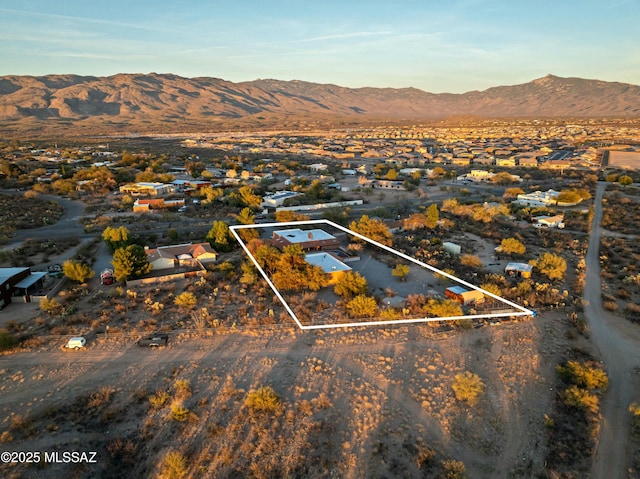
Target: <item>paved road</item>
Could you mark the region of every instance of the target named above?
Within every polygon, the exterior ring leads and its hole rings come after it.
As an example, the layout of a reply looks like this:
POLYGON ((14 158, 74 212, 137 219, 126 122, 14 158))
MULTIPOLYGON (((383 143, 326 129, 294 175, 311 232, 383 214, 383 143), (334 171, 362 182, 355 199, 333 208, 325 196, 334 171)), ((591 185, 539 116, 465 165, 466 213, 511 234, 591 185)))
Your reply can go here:
POLYGON ((597 185, 592 227, 586 261, 586 279, 584 297, 586 303, 585 310, 593 342, 600 352, 605 363, 610 383, 609 389, 602 402, 602 426, 595 452, 591 474, 592 479, 614 479, 627 477, 627 471, 631 457, 628 447, 631 425, 631 419, 627 406, 634 400, 638 400, 638 378, 635 372, 640 368, 640 332, 637 326, 604 310, 601 299, 601 284, 599 254, 602 214, 602 200, 606 184, 602 182, 597 185))

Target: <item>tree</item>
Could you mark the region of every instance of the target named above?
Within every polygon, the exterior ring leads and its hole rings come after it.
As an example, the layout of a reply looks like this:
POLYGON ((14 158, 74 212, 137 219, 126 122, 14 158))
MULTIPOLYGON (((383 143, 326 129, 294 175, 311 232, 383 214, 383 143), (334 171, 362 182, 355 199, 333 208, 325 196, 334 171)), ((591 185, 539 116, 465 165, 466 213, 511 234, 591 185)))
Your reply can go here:
POLYGON ((205 169, 205 163, 198 161, 187 161, 185 164, 185 168, 188 173, 194 178, 198 178, 205 169))
POLYGON ((510 255, 523 255, 526 251, 526 247, 522 242, 515 238, 503 238, 500 245, 499 250, 502 253, 510 255))
POLYGON ((518 187, 512 187, 506 189, 503 195, 503 198, 516 198, 517 196, 525 193, 524 190, 518 187))
POLYGON ((630 176, 626 175, 621 175, 617 180, 620 185, 625 186, 631 185, 633 183, 633 179, 630 176))
POLYGON ((275 217, 276 221, 279 222, 303 221, 309 220, 310 218, 309 216, 298 213, 294 211, 288 210, 282 210, 276 212, 275 217))
POLYGON ((232 248, 231 240, 232 238, 228 225, 223 221, 215 221, 212 227, 207 234, 206 239, 215 250, 219 252, 229 252, 232 248))
POLYGON ((151 271, 152 266, 149 262, 144 248, 138 245, 130 245, 126 247, 116 249, 113 256, 112 263, 114 270, 114 276, 117 281, 125 281, 129 279, 143 275, 151 271))
POLYGON ((254 224, 255 222, 255 216, 250 208, 246 207, 241 210, 241 212, 236 216, 236 220, 241 224, 248 225, 254 224))
POLYGON ((238 191, 240 198, 240 200, 244 206, 255 209, 259 208, 262 202, 262 198, 259 196, 254 194, 254 189, 249 186, 242 186, 238 191))
POLYGON ((566 269, 566 262, 563 257, 547 252, 541 255, 537 260, 530 261, 530 263, 537 271, 546 276, 551 280, 558 280, 563 279, 566 269))
POLYGON ((427 223, 427 227, 432 229, 436 227, 439 220, 439 212, 437 204, 433 203, 428 207, 426 211, 427 223))
POLYGON ((368 287, 366 279, 356 272, 352 271, 347 271, 340 274, 334 286, 334 293, 345 298, 352 298, 356 296, 366 294, 368 287))
POLYGON ((386 173, 385 178, 385 179, 390 180, 396 180, 398 179, 398 175, 397 171, 393 168, 392 168, 386 173))
POLYGON ((223 196, 223 190, 220 188, 215 188, 212 186, 206 186, 199 189, 199 194, 202 199, 202 204, 207 205, 213 203, 223 196))
POLYGON ((603 370, 595 366, 587 364, 582 364, 576 361, 568 361, 565 366, 558 365, 556 370, 559 377, 569 383, 590 390, 600 389, 601 390, 606 390, 609 384, 607 375, 603 370))
POLYGON ((484 390, 485 386, 480 377, 476 374, 466 371, 463 373, 459 373, 455 375, 452 388, 457 400, 466 402, 468 405, 473 406, 477 403, 484 390))
POLYGON ((562 394, 563 402, 570 407, 595 414, 599 411, 599 401, 597 396, 589 392, 588 390, 580 388, 574 385, 566 389, 562 394))
POLYGON ((94 276, 94 272, 91 267, 84 263, 78 261, 72 260, 68 260, 64 262, 62 267, 64 275, 68 278, 74 281, 78 281, 79 283, 83 283, 94 276))
POLYGON ((463 314, 461 305, 456 301, 448 299, 431 299, 421 308, 425 313, 438 318, 459 316, 463 314))
POLYGON ((191 309, 196 306, 197 302, 197 297, 192 293, 186 291, 175 297, 174 304, 179 307, 183 308, 187 310, 191 309))
POLYGON ((372 317, 376 315, 378 308, 375 298, 363 295, 358 295, 346 304, 346 308, 351 318, 361 318, 372 317))
POLYGON ((126 227, 122 226, 116 228, 110 227, 106 227, 103 232, 102 237, 107 246, 112 253, 116 250, 120 248, 124 248, 130 244, 130 232, 126 227))
POLYGON ((406 281, 406 278, 410 271, 410 270, 409 266, 402 264, 398 264, 392 271, 392 276, 396 277, 401 281, 406 281))
POLYGON ((352 222, 349 227, 349 229, 366 237, 387 246, 391 246, 393 241, 393 235, 382 221, 378 220, 370 219, 367 215, 363 215, 358 222, 352 222))
POLYGON ((512 183, 513 183, 517 180, 514 176, 507 172, 498 172, 492 179, 493 182, 498 184, 501 185, 506 185, 512 183))
POLYGON ((286 291, 299 291, 303 289, 309 289, 313 291, 317 291, 327 283, 327 276, 319 266, 312 265, 306 261, 304 253, 300 245, 294 244, 285 247, 282 253, 277 260, 272 277, 272 281, 277 288, 286 291))

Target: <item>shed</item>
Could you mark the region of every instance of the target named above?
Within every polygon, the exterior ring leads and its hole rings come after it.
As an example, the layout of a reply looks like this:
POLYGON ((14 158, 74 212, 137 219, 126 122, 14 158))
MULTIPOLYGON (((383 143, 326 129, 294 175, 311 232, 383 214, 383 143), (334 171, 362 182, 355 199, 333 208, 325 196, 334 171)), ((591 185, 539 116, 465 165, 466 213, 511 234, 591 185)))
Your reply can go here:
POLYGON ((461 246, 457 244, 450 242, 443 242, 442 245, 445 251, 455 255, 459 255, 461 252, 461 246))
POLYGON ((526 278, 530 278, 533 269, 532 265, 525 263, 509 262, 505 268, 505 272, 511 276, 516 276, 526 278))
POLYGON ((460 286, 453 286, 445 289, 445 297, 452 299, 458 302, 463 305, 467 305, 475 303, 480 303, 484 301, 484 295, 481 291, 477 290, 468 290, 460 286))

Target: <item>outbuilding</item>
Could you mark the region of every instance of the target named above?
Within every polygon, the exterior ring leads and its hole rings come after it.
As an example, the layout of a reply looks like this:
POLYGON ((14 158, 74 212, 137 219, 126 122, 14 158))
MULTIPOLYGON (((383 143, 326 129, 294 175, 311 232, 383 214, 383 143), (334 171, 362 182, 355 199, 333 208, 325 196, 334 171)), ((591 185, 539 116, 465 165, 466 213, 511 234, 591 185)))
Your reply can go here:
POLYGON ((445 297, 456 301, 463 305, 467 305, 476 303, 480 303, 484 301, 484 295, 481 291, 477 290, 468 290, 460 286, 453 286, 445 289, 445 297))

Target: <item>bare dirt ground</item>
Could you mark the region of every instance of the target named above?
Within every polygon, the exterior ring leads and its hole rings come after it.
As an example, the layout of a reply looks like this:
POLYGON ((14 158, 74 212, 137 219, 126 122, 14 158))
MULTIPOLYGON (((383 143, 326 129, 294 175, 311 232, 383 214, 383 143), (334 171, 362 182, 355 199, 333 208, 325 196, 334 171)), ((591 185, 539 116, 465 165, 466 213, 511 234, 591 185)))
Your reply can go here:
MULTIPOLYGON (((235 477, 227 464, 244 454, 255 437, 238 431, 244 397, 249 390, 266 384, 272 386, 290 411, 298 411, 306 402, 312 405, 316 427, 308 429, 291 415, 295 426, 288 439, 299 443, 299 453, 310 462, 306 477, 439 477, 438 464, 417 468, 416 445, 422 444, 438 452, 437 457, 464 461, 470 478, 529 477, 544 472, 544 415, 552 408, 555 366, 566 347, 564 321, 548 313, 535 320, 437 336, 429 326, 302 332, 284 327, 195 338, 172 336, 170 346, 157 352, 139 348, 123 336, 96 339, 85 351, 63 352, 58 338, 34 351, 1 356, 0 409, 4 417, 0 428, 15 437, 1 446, 5 450, 98 450, 99 464, 78 469, 74 477, 113 477, 104 472, 114 460, 113 443, 118 438, 138 443, 140 433, 151 425, 158 430, 139 450, 131 472, 141 477, 157 477, 162 456, 169 447, 191 451, 191 477, 235 477), (169 435, 170 421, 148 406, 148 394, 169 385, 177 378, 189 380, 193 393, 188 403, 196 418, 177 440, 169 435), (466 370, 477 373, 486 383, 486 391, 478 405, 471 408, 455 400, 452 389, 453 375, 466 370), (110 406, 97 416, 86 410, 79 422, 70 420, 79 413, 63 405, 83 404, 104 387, 113 388, 110 406), (232 445, 207 436, 213 427, 238 436, 232 445), (17 413, 31 425, 28 433, 12 427, 17 413)), ((44 464, 28 466, 1 465, 2 477, 59 477, 70 472, 69 465, 44 464)))
POLYGON ((585 303, 585 312, 591 332, 591 338, 603 357, 609 380, 609 389, 602 402, 602 424, 599 438, 596 448, 592 470, 592 478, 626 478, 631 459, 629 448, 631 425, 631 421, 628 409, 629 404, 637 398, 640 387, 640 331, 637 326, 604 310, 602 306, 599 251, 602 215, 602 200, 606 184, 601 182, 597 187, 595 201, 594 215, 586 261, 586 279, 584 295, 585 303))

